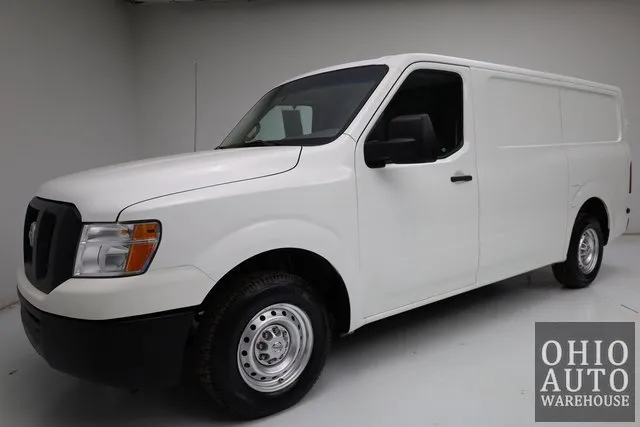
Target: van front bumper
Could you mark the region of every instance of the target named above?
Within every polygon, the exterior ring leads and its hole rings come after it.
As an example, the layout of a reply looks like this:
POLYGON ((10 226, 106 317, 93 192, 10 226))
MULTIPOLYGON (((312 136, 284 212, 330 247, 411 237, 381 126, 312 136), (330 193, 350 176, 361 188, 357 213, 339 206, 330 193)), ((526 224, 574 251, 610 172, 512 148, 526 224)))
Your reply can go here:
POLYGON ((28 302, 19 291, 21 303, 21 318, 27 336, 33 347, 48 363, 52 368, 79 378, 111 386, 131 388, 164 387, 179 384, 182 375, 183 359, 196 308, 188 308, 145 315, 111 320, 86 320, 70 318, 48 313, 38 309, 28 302))

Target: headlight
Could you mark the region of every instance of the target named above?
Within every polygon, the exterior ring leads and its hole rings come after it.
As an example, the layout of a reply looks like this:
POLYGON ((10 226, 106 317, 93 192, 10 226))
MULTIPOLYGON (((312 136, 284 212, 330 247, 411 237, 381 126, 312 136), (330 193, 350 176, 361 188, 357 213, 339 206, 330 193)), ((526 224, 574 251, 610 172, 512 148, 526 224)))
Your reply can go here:
POLYGON ((89 224, 84 226, 78 248, 74 270, 74 277, 98 276, 103 277, 125 276, 143 273, 147 268, 157 248, 160 237, 160 223, 151 222, 124 224, 89 224))

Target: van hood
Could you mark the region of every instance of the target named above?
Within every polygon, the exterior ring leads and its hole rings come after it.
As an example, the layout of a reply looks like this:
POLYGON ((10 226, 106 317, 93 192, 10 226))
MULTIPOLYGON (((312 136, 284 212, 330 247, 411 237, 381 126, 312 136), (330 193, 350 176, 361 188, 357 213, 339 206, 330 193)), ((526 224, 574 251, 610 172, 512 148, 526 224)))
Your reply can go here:
POLYGON ((133 204, 146 200, 180 192, 283 173, 296 167, 302 147, 284 147, 257 147, 217 150, 169 156, 119 164, 76 173, 51 180, 44 184, 37 193, 38 197, 58 201, 73 203, 79 210, 83 221, 114 221, 123 209, 133 204))

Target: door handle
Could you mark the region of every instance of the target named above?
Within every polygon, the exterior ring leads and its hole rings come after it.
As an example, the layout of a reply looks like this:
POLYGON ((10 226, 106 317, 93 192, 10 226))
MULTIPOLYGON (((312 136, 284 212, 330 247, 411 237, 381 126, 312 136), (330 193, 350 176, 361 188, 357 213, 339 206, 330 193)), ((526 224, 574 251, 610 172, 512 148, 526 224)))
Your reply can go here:
POLYGON ((463 182, 468 182, 472 180, 472 176, 470 175, 455 175, 450 178, 452 183, 463 182))

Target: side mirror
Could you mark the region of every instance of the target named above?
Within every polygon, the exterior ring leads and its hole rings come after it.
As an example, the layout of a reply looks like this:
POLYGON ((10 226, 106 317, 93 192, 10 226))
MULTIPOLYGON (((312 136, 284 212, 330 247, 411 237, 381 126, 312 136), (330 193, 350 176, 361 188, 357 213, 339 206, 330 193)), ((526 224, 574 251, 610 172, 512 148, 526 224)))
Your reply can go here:
POLYGON ((433 162, 437 159, 439 146, 430 118, 428 114, 399 116, 391 120, 388 126, 388 141, 367 141, 363 147, 365 163, 371 168, 380 168, 391 163, 400 164, 433 162))

